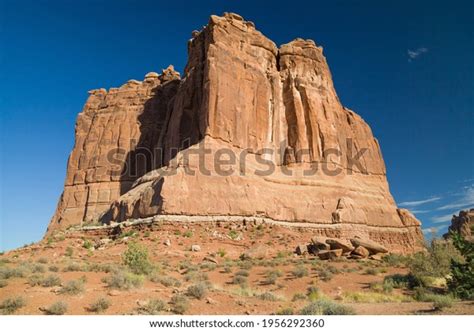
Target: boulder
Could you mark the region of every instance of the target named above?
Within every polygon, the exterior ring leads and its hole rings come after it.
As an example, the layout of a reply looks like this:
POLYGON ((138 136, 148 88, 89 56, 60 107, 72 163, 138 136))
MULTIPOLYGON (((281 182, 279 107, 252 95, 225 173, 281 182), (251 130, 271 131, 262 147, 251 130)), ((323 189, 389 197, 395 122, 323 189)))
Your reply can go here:
POLYGON ((197 252, 201 251, 201 247, 200 246, 195 244, 196 245, 192 245, 191 247, 191 251, 196 252, 197 252))
POLYGON ((354 248, 354 246, 347 240, 339 239, 335 239, 331 238, 333 239, 328 239, 327 238, 326 243, 329 244, 331 249, 342 249, 343 251, 343 253, 351 252, 354 248))
POLYGON ((329 238, 320 236, 316 236, 311 238, 311 242, 314 247, 318 250, 330 250, 330 245, 325 241, 329 238))
POLYGON ((240 259, 243 260, 252 260, 256 259, 259 260, 267 258, 269 254, 267 247, 266 247, 262 245, 257 245, 247 250, 243 253, 241 254, 240 259))
POLYGON ((303 255, 308 253, 308 249, 307 245, 303 244, 301 244, 296 247, 295 251, 297 255, 303 255))
POLYGON ((318 253, 318 257, 322 260, 329 260, 337 258, 342 256, 343 250, 341 249, 333 249, 335 250, 321 251, 318 253))
POLYGON ((371 254, 383 253, 387 253, 388 251, 385 247, 373 241, 368 239, 364 239, 357 237, 355 237, 350 240, 352 244, 356 247, 361 246, 367 249, 370 253, 371 254))
POLYGON ((355 255, 359 256, 363 258, 367 258, 368 257, 370 253, 369 252, 365 247, 361 246, 357 246, 351 253, 351 255, 355 255))

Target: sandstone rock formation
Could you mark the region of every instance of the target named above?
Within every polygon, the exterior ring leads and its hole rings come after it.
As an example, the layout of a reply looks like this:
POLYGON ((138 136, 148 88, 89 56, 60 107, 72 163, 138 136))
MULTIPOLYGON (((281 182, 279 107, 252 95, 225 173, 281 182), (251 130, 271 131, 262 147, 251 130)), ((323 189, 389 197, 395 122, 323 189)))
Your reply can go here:
POLYGON ((117 89, 91 91, 83 111, 78 117, 76 129, 76 143, 69 159, 65 188, 47 232, 93 221, 109 223, 158 215, 168 215, 190 221, 209 216, 222 220, 251 220, 256 218, 285 225, 312 227, 319 235, 341 238, 361 237, 374 240, 395 251, 408 252, 415 250, 422 240, 419 221, 406 210, 398 209, 389 191, 385 167, 377 140, 373 136, 370 128, 359 115, 341 105, 333 85, 331 74, 321 48, 311 40, 296 39, 278 48, 272 41, 255 29, 255 25, 236 14, 227 13, 222 17, 212 16, 204 29, 193 33, 188 45, 188 61, 182 78, 170 67, 161 74, 149 73, 142 82, 132 80, 117 89), (216 159, 229 161, 224 168, 216 166, 216 159))
POLYGON ((445 237, 449 237, 449 231, 457 232, 463 237, 468 240, 473 241, 474 239, 473 233, 474 227, 474 208, 469 210, 464 210, 460 211, 458 215, 453 215, 451 222, 451 224, 448 229, 448 234, 445 235, 445 237))

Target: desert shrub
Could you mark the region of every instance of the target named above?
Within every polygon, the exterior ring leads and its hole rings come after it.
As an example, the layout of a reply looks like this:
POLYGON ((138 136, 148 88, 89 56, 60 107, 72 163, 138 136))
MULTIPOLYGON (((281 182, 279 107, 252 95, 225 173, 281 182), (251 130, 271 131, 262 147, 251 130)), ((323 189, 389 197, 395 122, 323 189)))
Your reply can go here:
POLYGON ((27 280, 28 285, 33 286, 40 286, 43 281, 43 277, 41 275, 37 275, 36 274, 29 276, 27 280))
POLYGON ((129 231, 122 232, 118 237, 120 239, 122 239, 128 237, 135 237, 137 234, 137 232, 133 230, 129 230, 129 231))
POLYGON ((193 232, 190 230, 188 230, 183 233, 183 237, 190 238, 193 236, 193 232))
POLYGON ((314 286, 309 286, 307 289, 306 295, 309 300, 311 301, 315 301, 322 298, 322 295, 319 289, 320 288, 318 288, 314 286))
POLYGON ((57 286, 61 285, 61 280, 58 276, 54 275, 50 275, 48 276, 42 280, 41 285, 41 286, 46 287, 50 287, 57 286))
POLYGON ((293 308, 289 307, 285 308, 283 308, 279 310, 274 314, 276 315, 294 315, 294 311, 293 308))
POLYGON ((0 314, 3 315, 7 315, 12 314, 24 306, 25 306, 26 302, 25 301, 22 297, 18 296, 19 297, 9 298, 4 300, 0 305, 0 314))
POLYGON ((141 314, 153 315, 157 315, 158 314, 166 309, 166 305, 165 302, 159 299, 152 299, 145 305, 138 308, 138 312, 141 314))
POLYGON ((236 272, 235 275, 238 276, 248 277, 249 276, 249 272, 246 270, 240 270, 236 272))
POLYGON ((408 261, 408 267, 410 268, 410 272, 423 286, 430 286, 430 278, 446 278, 451 272, 451 260, 460 263, 464 263, 464 260, 459 252, 450 241, 441 240, 437 239, 438 240, 433 240, 427 248, 426 252, 419 252, 414 254, 408 261))
POLYGON ((105 311, 109 308, 111 303, 110 302, 108 299, 104 298, 99 298, 88 307, 87 309, 89 312, 100 313, 105 311))
POLYGON ((322 269, 324 270, 320 270, 317 272, 318 276, 321 280, 326 282, 331 280, 332 279, 334 275, 331 271, 322 269))
POLYGON ((200 264, 200 268, 203 269, 207 269, 208 271, 212 271, 216 269, 217 268, 217 264, 212 262, 204 262, 200 264))
POLYGON ((187 272, 184 277, 185 281, 190 282, 194 282, 207 281, 208 279, 208 275, 205 273, 197 271, 190 271, 192 272, 187 272))
POLYGON ((376 268, 367 268, 364 273, 364 274, 369 275, 378 275, 380 272, 380 270, 376 268))
POLYGON ((276 284, 277 279, 282 276, 282 272, 279 270, 275 269, 273 270, 267 271, 265 281, 264 279, 264 284, 271 285, 276 284))
POLYGON ((408 258, 402 255, 390 253, 382 257, 382 260, 386 265, 394 267, 400 267, 406 265, 408 258))
POLYGON ((292 300, 293 302, 296 301, 305 300, 307 296, 305 294, 301 293, 295 293, 293 296, 292 300))
POLYGON ((85 288, 85 278, 80 278, 82 279, 68 281, 68 282, 63 285, 59 292, 59 293, 64 294, 71 295, 75 295, 79 294, 83 292, 85 288))
POLYGON ((449 308, 452 307, 453 303, 454 300, 452 296, 448 295, 434 295, 433 297, 432 295, 431 301, 433 301, 433 308, 436 310, 441 310, 445 308, 449 308))
POLYGON ((129 243, 127 250, 123 253, 122 258, 124 264, 129 267, 132 272, 136 274, 148 274, 152 271, 152 266, 149 260, 147 248, 138 244, 134 243, 129 243))
POLYGON ((232 278, 232 283, 238 285, 240 285, 242 287, 246 287, 248 284, 248 278, 244 276, 238 275, 234 275, 233 280, 232 278))
POLYGON ((57 272, 59 271, 59 267, 55 265, 50 265, 52 266, 49 266, 48 270, 51 272, 57 272))
POLYGON ((48 262, 48 260, 46 258, 42 257, 43 258, 39 258, 37 261, 38 263, 43 264, 47 264, 48 262))
POLYGON ((8 284, 8 282, 6 280, 0 279, 0 288, 3 288, 7 286, 8 284))
POLYGON ((413 300, 410 297, 398 294, 389 294, 373 292, 345 292, 344 295, 344 301, 358 303, 377 303, 400 302, 409 302, 413 300))
POLYGON ((383 282, 386 283, 390 284, 393 288, 399 288, 397 289, 404 288, 411 289, 415 287, 420 285, 418 281, 414 276, 410 274, 406 275, 396 274, 386 276, 385 277, 383 282))
POLYGON ((300 310, 300 314, 303 315, 352 315, 356 312, 350 307, 333 302, 326 299, 320 299, 315 301, 314 301, 309 304, 300 310))
POLYGON ((238 262, 238 266, 242 269, 249 270, 254 266, 254 262, 251 260, 245 259, 238 262))
POLYGON ((20 278, 25 278, 28 272, 27 268, 23 266, 19 266, 21 267, 12 268, 6 267, 0 267, 0 279, 20 278))
POLYGON ((260 300, 267 301, 278 301, 278 298, 273 293, 269 292, 265 292, 260 294, 256 297, 259 298, 260 300))
POLYGON ((474 299, 474 243, 466 240, 457 232, 450 232, 454 246, 461 255, 464 261, 452 260, 450 265, 451 277, 448 281, 448 286, 451 293, 460 298, 465 299, 474 299))
POLYGON ((237 239, 239 237, 239 233, 235 230, 230 230, 228 234, 229 237, 233 240, 237 239))
POLYGON ((177 279, 173 277, 163 275, 155 274, 150 277, 150 280, 155 283, 159 283, 166 287, 172 287, 170 286, 177 287, 181 286, 181 282, 177 279))
POLYGON ((63 268, 63 272, 72 272, 85 271, 86 269, 86 267, 85 266, 78 263, 72 262, 74 263, 69 263, 68 265, 63 268))
POLYGON ((292 275, 297 278, 301 278, 307 276, 308 276, 308 269, 303 265, 297 265, 292 271, 292 275))
POLYGON ((201 282, 196 284, 195 284, 188 287, 186 293, 187 295, 195 298, 200 300, 201 299, 206 295, 209 285, 207 283, 201 282))
POLYGON ((384 293, 388 294, 392 293, 394 287, 393 286, 393 281, 390 279, 386 280, 382 281, 384 282, 376 282, 370 283, 369 288, 373 291, 379 293, 384 293))
POLYGON ((86 239, 87 240, 84 240, 82 247, 86 249, 90 249, 94 247, 93 246, 92 242, 86 239))
POLYGON ((144 279, 142 275, 138 275, 126 272, 120 270, 112 272, 108 276, 103 278, 102 281, 110 288, 114 289, 127 290, 140 287, 143 283, 144 279))
POLYGON ((170 303, 172 305, 171 309, 174 313, 178 314, 182 314, 186 312, 189 306, 189 302, 185 295, 177 294, 171 298, 170 303))
POLYGON ((68 306, 65 302, 61 301, 57 301, 47 308, 45 309, 45 313, 49 315, 63 315, 67 312, 68 306))
POLYGON ((221 248, 219 248, 217 252, 217 253, 220 257, 224 257, 226 254, 227 253, 225 249, 221 248))
POLYGON ((93 272, 102 272, 109 273, 114 271, 118 271, 120 268, 121 267, 113 264, 104 264, 94 263, 89 265, 88 266, 88 271, 93 272))
POLYGON ((72 257, 73 253, 74 252, 72 247, 68 246, 66 249, 65 254, 65 256, 70 257, 72 257))

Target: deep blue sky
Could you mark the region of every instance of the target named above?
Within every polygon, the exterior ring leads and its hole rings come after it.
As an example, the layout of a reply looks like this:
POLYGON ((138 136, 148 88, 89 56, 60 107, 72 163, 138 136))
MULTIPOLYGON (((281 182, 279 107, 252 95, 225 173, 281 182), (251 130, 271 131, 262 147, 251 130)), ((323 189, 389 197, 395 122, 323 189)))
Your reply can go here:
POLYGON ((75 120, 87 97, 87 91, 94 88, 119 86, 129 79, 141 79, 148 71, 158 71, 172 63, 181 72, 186 62, 186 45, 192 31, 206 25, 209 14, 221 14, 225 11, 235 12, 256 23, 257 28, 279 45, 297 37, 310 38, 323 47, 330 66, 338 93, 344 105, 358 112, 369 123, 380 142, 387 167, 390 186, 396 201, 416 210, 424 229, 434 226, 446 227, 449 214, 474 203, 474 162, 473 158, 474 108, 473 96, 474 86, 474 33, 473 5, 471 1, 282 1, 119 1, 2 1, 0 11, 0 73, 1 169, 0 188, 0 250, 8 249, 40 239, 53 213, 62 189, 68 155, 73 145, 75 120), (428 199, 432 202, 408 203, 428 199))

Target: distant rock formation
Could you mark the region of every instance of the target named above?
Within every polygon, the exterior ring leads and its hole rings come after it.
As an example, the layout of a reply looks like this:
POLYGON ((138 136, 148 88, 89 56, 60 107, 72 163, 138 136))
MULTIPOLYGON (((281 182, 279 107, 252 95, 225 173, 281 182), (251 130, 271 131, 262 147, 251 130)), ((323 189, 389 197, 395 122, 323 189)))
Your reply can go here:
POLYGON ((223 17, 212 16, 203 31, 194 31, 188 45, 188 61, 182 79, 171 66, 160 74, 148 73, 143 82, 131 80, 119 88, 93 90, 77 120, 75 146, 69 159, 65 188, 47 232, 96 221, 107 223, 163 215, 178 216, 190 222, 210 215, 214 219, 251 219, 255 217, 287 225, 312 227, 323 236, 345 238, 361 237, 373 240, 394 251, 409 252, 417 249, 422 241, 420 223, 408 210, 398 209, 389 191, 384 163, 379 146, 369 127, 359 115, 341 105, 322 49, 311 40, 296 39, 278 48, 272 41, 256 30, 254 24, 233 13, 225 13, 223 17), (216 159, 227 161, 227 167, 216 167, 216 159))
POLYGON ((448 229, 448 233, 443 236, 445 237, 449 237, 449 232, 453 231, 458 233, 464 238, 470 241, 474 240, 473 234, 474 226, 474 208, 469 210, 461 210, 457 216, 453 215, 451 222, 451 224, 448 229))

